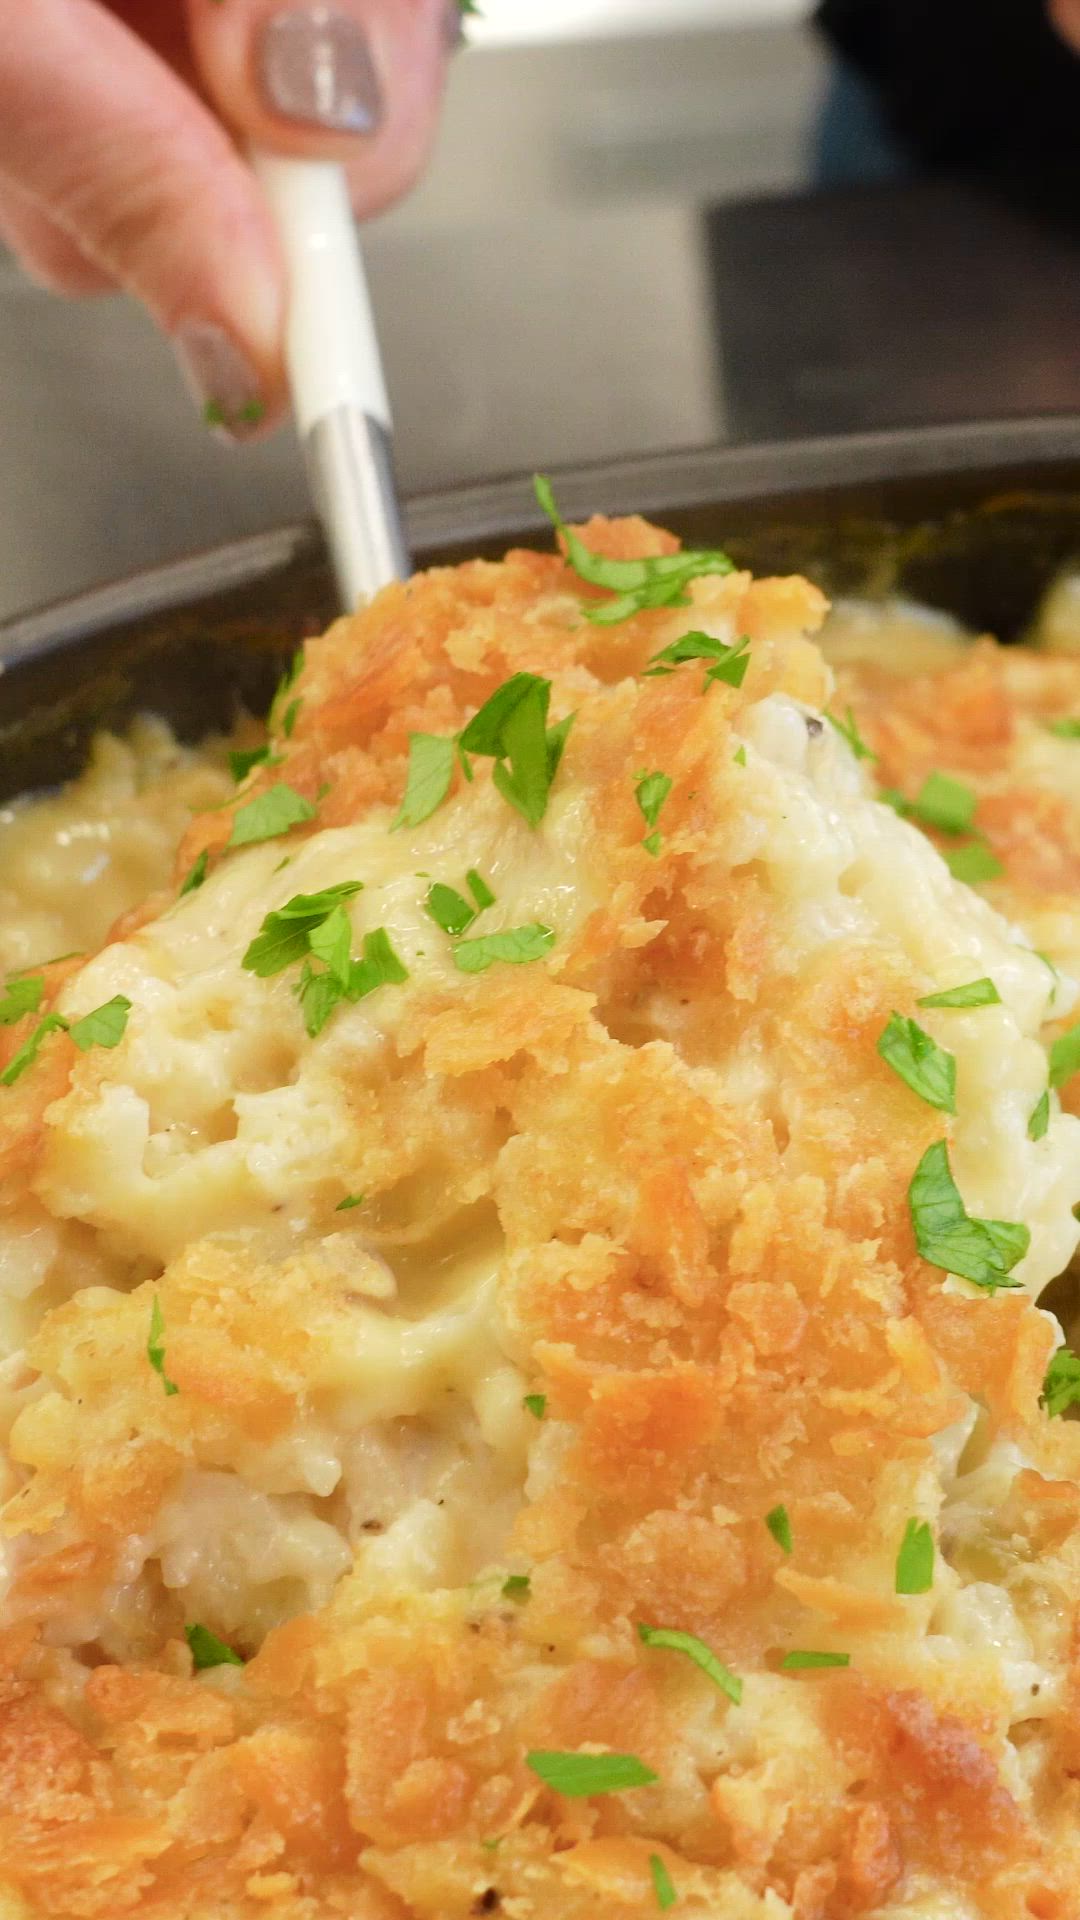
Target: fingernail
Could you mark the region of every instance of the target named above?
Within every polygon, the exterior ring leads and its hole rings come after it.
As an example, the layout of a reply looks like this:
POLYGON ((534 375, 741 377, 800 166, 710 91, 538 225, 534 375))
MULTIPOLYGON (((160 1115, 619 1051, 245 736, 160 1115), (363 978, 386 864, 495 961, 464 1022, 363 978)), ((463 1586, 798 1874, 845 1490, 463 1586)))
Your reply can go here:
POLYGON ((235 441, 249 437, 261 423, 265 410, 255 369, 243 351, 225 330, 212 322, 187 322, 173 335, 173 344, 183 375, 208 427, 235 441))
POLYGON ((261 89, 272 112, 298 123, 350 134, 367 134, 376 130, 382 118, 382 94, 368 38, 361 24, 352 16, 320 3, 282 10, 265 22, 258 45, 258 66, 261 89))

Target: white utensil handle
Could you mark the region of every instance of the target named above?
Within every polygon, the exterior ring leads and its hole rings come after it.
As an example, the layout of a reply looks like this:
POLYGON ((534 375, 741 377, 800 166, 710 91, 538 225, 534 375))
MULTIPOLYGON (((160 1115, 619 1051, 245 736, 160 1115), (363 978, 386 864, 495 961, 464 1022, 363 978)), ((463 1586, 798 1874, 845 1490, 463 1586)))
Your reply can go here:
POLYGON ((254 158, 255 168, 274 212, 285 252, 291 292, 285 347, 298 429, 303 439, 318 420, 343 406, 356 408, 389 431, 390 412, 361 254, 342 167, 334 163, 259 153, 254 158))
POLYGON ((296 421, 344 610, 350 613, 392 580, 406 577, 410 569, 393 472, 389 410, 376 329, 343 170, 335 164, 258 153, 253 160, 276 221, 286 258, 289 286, 286 356, 296 421))

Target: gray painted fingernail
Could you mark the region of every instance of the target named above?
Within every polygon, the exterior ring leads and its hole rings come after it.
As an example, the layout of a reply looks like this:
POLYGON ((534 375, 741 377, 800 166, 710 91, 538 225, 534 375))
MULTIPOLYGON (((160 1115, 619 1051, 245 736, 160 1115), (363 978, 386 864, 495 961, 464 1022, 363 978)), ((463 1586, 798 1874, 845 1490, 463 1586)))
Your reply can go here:
POLYGON ((249 437, 263 420, 265 409, 256 372, 246 355, 226 331, 214 323, 195 321, 183 324, 173 336, 173 346, 186 381, 208 427, 233 440, 249 437))
POLYGON ((382 93, 368 38, 361 24, 354 17, 327 5, 313 4, 284 9, 266 20, 258 44, 258 69, 261 89, 271 111, 296 123, 351 134, 367 134, 376 130, 383 115, 382 93))

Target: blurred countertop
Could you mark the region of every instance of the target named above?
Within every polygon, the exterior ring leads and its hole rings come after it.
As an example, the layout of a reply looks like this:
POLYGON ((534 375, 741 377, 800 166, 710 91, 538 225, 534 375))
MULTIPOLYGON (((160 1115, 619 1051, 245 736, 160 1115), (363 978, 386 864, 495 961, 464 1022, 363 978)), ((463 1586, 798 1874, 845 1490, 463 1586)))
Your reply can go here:
MULTIPOLYGON (((960 188, 924 184, 810 194, 812 138, 825 82, 825 61, 790 0, 761 0, 758 22, 474 48, 456 61, 439 152, 427 181, 405 206, 367 228, 365 244, 394 409, 399 478, 410 493, 502 472, 678 447, 979 414, 1080 407, 1080 300, 1074 243, 960 188)), ((0 258, 0 617, 132 569, 309 513, 298 453, 288 429, 250 450, 219 447, 189 408, 167 350, 135 307, 119 298, 70 307, 29 286, 0 258)))

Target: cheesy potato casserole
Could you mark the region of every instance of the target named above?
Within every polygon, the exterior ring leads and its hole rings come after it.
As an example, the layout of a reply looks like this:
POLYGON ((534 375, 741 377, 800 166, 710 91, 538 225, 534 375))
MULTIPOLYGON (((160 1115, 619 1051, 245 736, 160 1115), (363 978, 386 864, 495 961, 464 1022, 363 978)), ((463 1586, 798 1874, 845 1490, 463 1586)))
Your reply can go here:
POLYGON ((266 735, 188 753, 155 721, 99 748, 73 789, 0 815, 0 1568, 0 1920, 467 1920, 637 1920, 667 1911, 722 1920, 1065 1920, 1080 1913, 1080 1422, 1080 1361, 1068 1346, 1066 1275, 1080 1235, 1080 652, 998 648, 910 610, 834 612, 804 579, 755 579, 637 519, 565 528, 544 482, 559 548, 419 575, 308 645, 276 695, 266 735))

